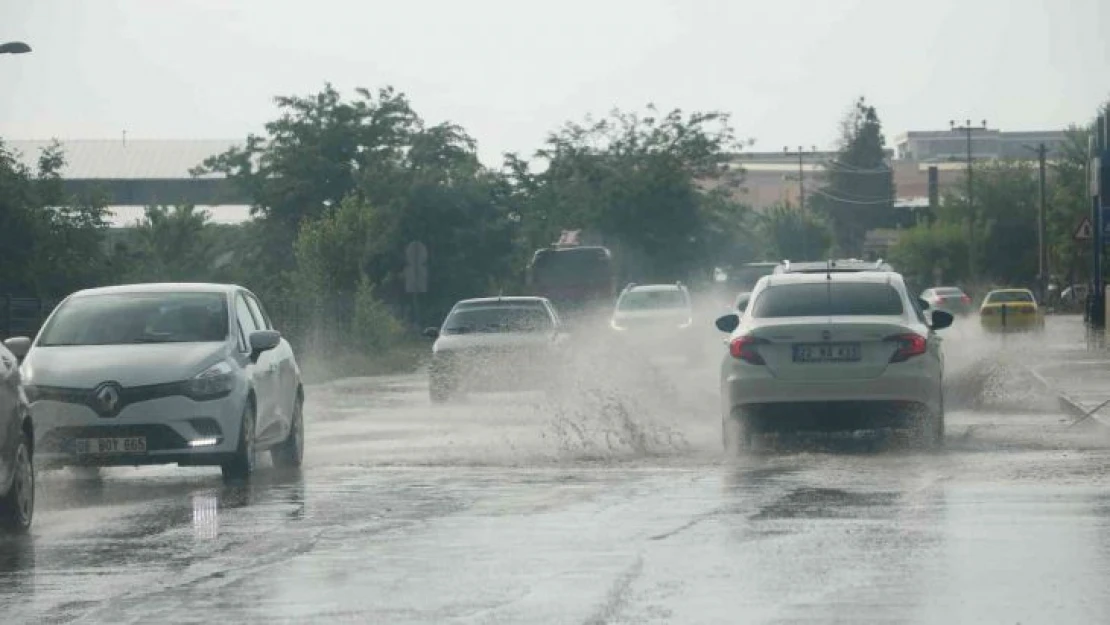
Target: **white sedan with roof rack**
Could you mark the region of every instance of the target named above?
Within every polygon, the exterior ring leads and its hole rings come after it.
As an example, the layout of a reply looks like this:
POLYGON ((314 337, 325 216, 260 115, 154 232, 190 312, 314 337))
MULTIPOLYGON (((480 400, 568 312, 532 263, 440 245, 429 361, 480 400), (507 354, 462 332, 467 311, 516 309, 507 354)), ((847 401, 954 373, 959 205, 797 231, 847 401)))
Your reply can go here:
POLYGON ((744 312, 719 317, 716 327, 730 334, 728 354, 724 357, 721 369, 723 436, 726 449, 733 453, 750 445, 755 434, 771 430, 849 430, 888 427, 909 428, 929 445, 940 444, 944 433, 943 356, 937 331, 952 324, 952 315, 937 310, 926 316, 897 273, 880 271, 840 272, 782 273, 760 279, 744 312))

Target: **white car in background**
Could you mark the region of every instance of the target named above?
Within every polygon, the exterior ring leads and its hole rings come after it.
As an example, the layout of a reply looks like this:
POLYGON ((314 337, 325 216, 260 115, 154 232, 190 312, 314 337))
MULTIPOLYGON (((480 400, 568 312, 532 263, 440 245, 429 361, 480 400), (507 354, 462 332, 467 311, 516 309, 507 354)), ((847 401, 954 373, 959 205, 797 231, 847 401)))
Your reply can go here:
POLYGON ((253 472, 256 453, 269 449, 276 466, 300 467, 304 450, 303 395, 300 370, 290 346, 274 328, 257 297, 239 286, 212 284, 145 284, 84 290, 67 297, 48 318, 22 362, 23 380, 35 420, 35 461, 43 466, 132 466, 153 464, 220 465, 226 478, 246 478, 253 472))
POLYGON ((424 335, 434 340, 429 375, 429 393, 432 403, 443 403, 472 391, 479 392, 550 389, 563 371, 568 336, 558 313, 547 298, 533 296, 508 296, 462 300, 455 304, 440 328, 426 328, 424 335))
POLYGON ((680 283, 668 284, 629 284, 620 294, 610 320, 610 326, 624 351, 649 357, 656 356, 675 356, 684 358, 689 362, 696 362, 702 354, 697 335, 691 330, 694 314, 692 301, 687 287, 680 283))
POLYGON ((717 321, 718 329, 730 333, 729 350, 721 366, 722 426, 725 449, 734 453, 750 446, 754 435, 771 430, 847 430, 889 427, 909 428, 928 446, 942 443, 944 432, 943 355, 936 331, 949 326, 954 318, 947 312, 933 311, 928 319, 906 288, 901 276, 893 272, 831 272, 823 273, 782 273, 762 278, 753 291, 750 303, 742 313, 722 316, 717 321))

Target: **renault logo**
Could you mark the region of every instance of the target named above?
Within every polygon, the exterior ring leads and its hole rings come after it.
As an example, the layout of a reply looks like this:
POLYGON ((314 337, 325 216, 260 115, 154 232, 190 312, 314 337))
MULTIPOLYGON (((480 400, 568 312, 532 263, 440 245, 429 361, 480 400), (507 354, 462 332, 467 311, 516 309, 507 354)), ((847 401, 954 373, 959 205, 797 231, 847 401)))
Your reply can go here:
POLYGON ((122 389, 118 383, 112 382, 107 382, 100 384, 93 392, 94 407, 97 413, 104 417, 115 417, 121 407, 121 401, 122 389))

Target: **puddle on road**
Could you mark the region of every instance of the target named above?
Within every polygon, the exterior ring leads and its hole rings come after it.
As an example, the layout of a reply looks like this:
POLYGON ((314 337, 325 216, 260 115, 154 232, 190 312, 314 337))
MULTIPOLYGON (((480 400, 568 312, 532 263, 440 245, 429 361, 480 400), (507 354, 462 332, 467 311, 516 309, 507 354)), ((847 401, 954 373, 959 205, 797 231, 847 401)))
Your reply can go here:
MULTIPOLYGON (((705 465, 722 463, 718 384, 719 359, 709 347, 703 362, 691 365, 660 362, 608 350, 601 344, 586 348, 557 392, 473 393, 441 406, 429 403, 424 377, 372 382, 344 381, 311 405, 321 423, 318 434, 309 428, 309 464, 384 466, 528 466, 622 464, 661 465, 692 464, 705 465)), ((1019 447, 1055 436, 1058 430, 1056 398, 1036 382, 1024 367, 1052 337, 1014 337, 1001 340, 983 334, 973 320, 964 320, 944 333, 949 452, 1007 448, 1008 431, 1019 433, 1013 443, 1019 447)), ((789 441, 775 441, 765 452, 887 453, 904 451, 905 443, 887 431, 850 434, 847 440, 834 437, 797 437, 789 441)))

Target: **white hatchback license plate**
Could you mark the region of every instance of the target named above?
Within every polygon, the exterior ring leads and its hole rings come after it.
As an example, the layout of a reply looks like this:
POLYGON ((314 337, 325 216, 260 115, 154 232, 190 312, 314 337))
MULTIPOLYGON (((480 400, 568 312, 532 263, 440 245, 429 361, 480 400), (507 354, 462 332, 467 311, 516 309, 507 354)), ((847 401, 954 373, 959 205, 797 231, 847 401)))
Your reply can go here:
POLYGON ((806 363, 847 362, 858 362, 861 358, 861 352, 859 343, 831 343, 827 344, 799 344, 793 346, 793 362, 806 363))
POLYGON ((76 453, 80 455, 91 454, 109 454, 142 453, 147 452, 147 442, 145 437, 124 437, 122 438, 92 438, 76 439, 76 453))

